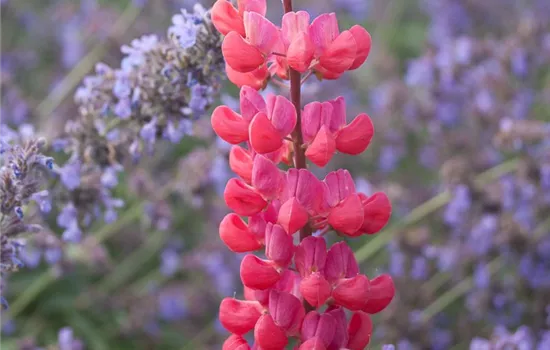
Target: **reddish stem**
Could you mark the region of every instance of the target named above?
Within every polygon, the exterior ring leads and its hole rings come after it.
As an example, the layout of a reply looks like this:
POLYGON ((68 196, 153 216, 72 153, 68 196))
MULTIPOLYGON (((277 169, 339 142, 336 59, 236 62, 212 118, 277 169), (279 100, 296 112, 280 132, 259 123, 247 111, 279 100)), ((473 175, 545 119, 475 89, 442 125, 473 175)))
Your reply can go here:
MULTIPOLYGON (((305 153, 305 149, 302 147, 303 143, 303 136, 301 130, 301 74, 297 71, 289 67, 290 87, 291 100, 295 108, 297 115, 297 123, 292 135, 294 154, 294 165, 296 169, 307 168, 305 153)), ((308 225, 300 230, 300 242, 307 237, 312 235, 312 228, 308 225)), ((293 11, 292 4, 292 0, 283 0, 284 13, 287 13, 293 11)))

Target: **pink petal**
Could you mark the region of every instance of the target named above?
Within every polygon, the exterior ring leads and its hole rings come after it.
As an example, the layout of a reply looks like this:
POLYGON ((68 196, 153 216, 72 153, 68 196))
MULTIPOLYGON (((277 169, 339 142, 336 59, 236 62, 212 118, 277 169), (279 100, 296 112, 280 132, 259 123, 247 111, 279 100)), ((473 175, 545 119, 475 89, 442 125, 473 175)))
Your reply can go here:
POLYGON ((316 57, 320 56, 333 41, 338 37, 339 33, 337 18, 335 13, 326 13, 321 15, 314 19, 309 28, 309 34, 313 43, 316 48, 316 57))
POLYGON ((348 125, 340 131, 336 139, 336 147, 340 152, 353 155, 357 155, 363 152, 367 148, 371 141, 374 134, 374 127, 370 118, 367 114, 360 114, 348 125))
POLYGON ((223 343, 222 350, 250 350, 250 345, 249 347, 248 343, 242 336, 233 334, 223 343))
POLYGON ((319 60, 321 66, 329 71, 337 73, 341 73, 349 69, 356 57, 357 47, 355 40, 350 31, 344 31, 329 45, 320 57, 319 60))
POLYGON ((213 112, 211 119, 212 126, 217 135, 227 142, 233 144, 237 144, 248 140, 248 122, 243 119, 240 115, 229 108, 228 106, 223 105, 217 107, 213 112))
POLYGON ((327 186, 328 191, 326 199, 329 205, 332 207, 336 206, 337 204, 345 199, 350 195, 356 193, 355 185, 352 177, 348 170, 344 169, 338 169, 337 171, 333 171, 327 174, 323 181, 327 186))
POLYGON ((294 39, 290 44, 288 48, 286 56, 289 66, 301 73, 305 72, 309 69, 314 53, 314 47, 308 34, 304 32, 297 34, 294 39))
POLYGON ((242 17, 229 1, 225 0, 217 0, 213 6, 211 12, 211 16, 212 22, 215 27, 222 35, 226 35, 232 31, 236 31, 240 35, 244 37, 245 33, 243 21, 242 17))
POLYGON ((290 236, 295 233, 302 228, 308 223, 309 217, 308 213, 302 205, 297 201, 295 196, 284 202, 279 211, 278 218, 278 222, 285 230, 290 236))
POLYGON ((301 117, 302 123, 302 131, 304 139, 306 143, 312 142, 322 125, 329 125, 332 117, 333 111, 333 107, 331 103, 326 102, 322 103, 318 102, 313 102, 306 105, 303 110, 301 117))
POLYGON ((254 338, 256 342, 261 348, 261 350, 283 350, 287 344, 288 340, 285 330, 281 327, 276 324, 270 314, 263 314, 258 321, 254 329, 254 338))
POLYGON ((274 127, 279 131, 280 135, 284 137, 290 134, 294 129, 296 125, 297 121, 297 114, 293 104, 286 98, 282 96, 278 95, 271 95, 267 97, 267 113, 270 120, 274 127))
POLYGON ((335 99, 328 101, 332 106, 333 108, 332 114, 330 119, 327 123, 329 126, 329 130, 333 133, 335 133, 341 129, 346 123, 346 105, 344 97, 340 96, 335 99))
POLYGON ((256 47, 245 41, 241 35, 234 31, 229 33, 224 39, 222 45, 222 52, 227 64, 236 71, 243 73, 251 72, 257 69, 265 63, 265 58, 261 51, 256 47))
POLYGON ((260 194, 241 180, 232 177, 228 182, 224 191, 224 199, 229 208, 230 208, 238 214, 245 216, 250 216, 258 213, 266 207, 267 203, 260 194))
POLYGON ((352 250, 345 242, 340 242, 333 245, 328 251, 326 257, 326 261, 324 271, 325 276, 329 282, 333 283, 340 279, 354 277, 359 273, 359 267, 352 250))
POLYGON ((243 179, 247 184, 251 184, 252 178, 253 160, 251 156, 249 151, 237 145, 233 145, 231 149, 229 155, 229 163, 231 170, 243 179))
POLYGON ((365 307, 370 297, 370 284, 368 278, 364 275, 356 275, 355 277, 343 279, 338 281, 332 293, 332 295, 336 303, 341 306, 350 310, 360 310, 365 307))
POLYGON ((300 33, 304 33, 308 34, 310 17, 309 13, 302 11, 296 12, 289 12, 284 14, 282 20, 281 32, 282 38, 286 46, 290 45, 290 44, 296 37, 300 33))
POLYGON ((312 306, 315 308, 317 308, 325 304, 325 303, 331 294, 331 287, 328 281, 324 277, 321 273, 317 272, 305 278, 300 282, 300 291, 305 300, 312 306))
POLYGON ((351 70, 359 68, 363 64, 367 58, 370 52, 371 46, 371 42, 372 42, 370 34, 363 27, 359 25, 354 25, 349 31, 351 32, 355 39, 357 46, 356 57, 354 61, 349 69, 351 70))
POLYGON ((266 0, 237 0, 238 8, 239 12, 241 16, 243 15, 245 11, 255 12, 263 16, 265 16, 267 9, 267 7, 266 0))
POLYGON ((224 298, 220 304, 219 317, 222 326, 232 333, 239 335, 243 335, 253 329, 257 321, 260 317, 260 306, 257 302, 251 301, 243 301, 232 298, 224 298))
POLYGON ((327 248, 325 239, 321 237, 309 236, 300 242, 295 252, 295 262, 296 268, 300 273, 302 277, 306 277, 315 272, 322 272, 325 270, 327 255, 327 248))
POLYGON ((352 234, 358 231, 363 223, 363 209, 361 201, 357 194, 351 194, 343 201, 339 205, 332 209, 329 215, 328 220, 329 223, 335 230, 344 234, 352 234))
POLYGON ((356 311, 358 312, 354 312, 350 320, 348 327, 349 340, 347 346, 348 350, 364 350, 370 342, 371 337, 373 328, 373 324, 371 319, 369 315, 360 311, 356 311))
POLYGON ((244 11, 244 22, 246 37, 250 44, 260 50, 265 55, 271 54, 275 45, 281 40, 279 29, 262 15, 255 12, 244 11))
POLYGON ((314 140, 308 147, 305 153, 306 157, 319 167, 324 167, 330 161, 336 150, 336 145, 335 140, 332 134, 330 133, 325 125, 322 125, 314 140))
POLYGON ((242 260, 240 268, 240 273, 241 279, 244 285, 252 289, 263 290, 273 287, 280 279, 280 275, 274 267, 266 261, 262 260, 254 255, 248 254, 242 260))
POLYGON ((279 149, 283 143, 282 137, 277 129, 273 125, 264 112, 259 112, 253 119, 249 127, 249 133, 250 143, 254 150, 260 154, 263 154, 273 152, 279 149))
POLYGON ((240 112, 245 120, 250 122, 255 115, 259 112, 263 112, 266 113, 266 104, 263 98, 259 92, 255 89, 248 86, 242 86, 240 92, 240 112))
POLYGON ((386 274, 383 274, 375 278, 370 281, 371 285, 371 293, 370 298, 367 303, 362 310, 367 313, 374 314, 379 312, 383 310, 389 305, 393 298, 395 294, 395 288, 394 283, 390 275, 386 274))
POLYGON ((266 226, 265 243, 266 248, 265 251, 266 257, 274 262, 279 267, 287 268, 290 263, 294 254, 294 248, 292 236, 288 235, 280 225, 274 225, 270 223, 266 226))
POLYGON ((237 215, 232 212, 224 217, 220 224, 219 229, 220 238, 228 247, 232 252, 250 252, 258 249, 262 246, 253 233, 249 231, 246 223, 237 215))
POLYGON ((282 189, 284 179, 284 175, 278 167, 275 164, 265 157, 261 155, 256 155, 252 171, 252 185, 265 199, 272 199, 278 196, 282 189))
POLYGON ((244 73, 236 71, 227 64, 226 64, 225 68, 228 79, 234 84, 238 87, 247 86, 257 90, 264 88, 267 83, 267 79, 269 75, 268 69, 266 64, 264 64, 260 67, 252 72, 244 73))
POLYGON ((301 334, 301 339, 305 340, 313 338, 317 338, 321 340, 324 347, 328 347, 332 341, 334 336, 337 322, 335 318, 329 313, 325 313, 321 314, 316 311, 310 311, 305 317, 302 325, 301 334))
POLYGON ((322 182, 313 174, 308 169, 298 169, 292 168, 287 171, 286 185, 281 196, 281 201, 286 201, 292 197, 296 197, 299 203, 311 214, 317 214, 320 209, 324 201, 324 190, 322 182))
POLYGON ((361 231, 367 234, 373 234, 381 230, 388 222, 391 216, 392 208, 390 201, 386 194, 382 192, 377 192, 367 199, 363 201, 364 215, 364 221, 361 228, 361 231))
POLYGON ((302 302, 292 294, 275 290, 271 290, 269 297, 269 312, 276 324, 283 328, 290 334, 297 334, 305 315, 305 311, 302 302))

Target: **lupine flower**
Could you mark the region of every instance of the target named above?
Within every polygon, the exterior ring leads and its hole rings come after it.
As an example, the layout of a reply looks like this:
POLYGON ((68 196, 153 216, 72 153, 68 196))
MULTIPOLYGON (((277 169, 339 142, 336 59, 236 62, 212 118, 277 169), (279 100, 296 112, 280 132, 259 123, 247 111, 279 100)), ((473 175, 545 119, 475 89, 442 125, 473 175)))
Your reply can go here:
POLYGON ((269 62, 269 72, 287 80, 295 73, 313 72, 325 78, 334 79, 347 70, 358 68, 367 58, 370 48, 370 36, 360 25, 339 33, 335 14, 322 14, 310 24, 308 12, 285 12, 280 29, 265 18, 265 1, 239 1, 236 9, 226 0, 218 0, 213 9, 214 26, 225 36, 222 49, 229 78, 240 87, 240 114, 225 106, 216 107, 211 118, 212 128, 222 139, 233 145, 229 155, 230 168, 240 177, 228 180, 223 196, 228 207, 234 211, 223 218, 219 227, 220 238, 234 252, 247 253, 241 261, 240 276, 245 288, 245 300, 228 297, 221 301, 219 315, 220 322, 232 335, 223 343, 223 349, 252 349, 243 336, 250 332, 254 334, 254 348, 283 349, 293 336, 299 339, 299 349, 364 349, 370 341, 373 326, 369 314, 380 312, 390 304, 395 292, 391 276, 383 275, 371 280, 359 272, 359 267, 349 246, 342 241, 327 249, 325 238, 311 235, 312 230, 323 232, 330 230, 352 237, 376 233, 385 226, 391 216, 391 205, 386 195, 380 192, 369 195, 358 193, 350 173, 342 169, 331 172, 321 181, 296 159, 308 157, 317 166, 325 166, 336 151, 356 155, 364 151, 370 143, 374 130, 369 117, 362 113, 347 126, 344 97, 322 103, 313 102, 302 108, 282 96, 270 94, 264 99, 256 90, 264 86, 269 62), (277 166, 281 161, 291 166, 293 157, 295 167, 284 171, 277 166), (261 258, 251 253, 265 247, 265 257, 261 258), (300 243, 295 246, 293 236, 300 231, 300 243), (354 312, 347 320, 344 308, 354 312), (324 312, 316 311, 325 305, 329 306, 324 312), (289 269, 294 264, 296 271, 289 269))

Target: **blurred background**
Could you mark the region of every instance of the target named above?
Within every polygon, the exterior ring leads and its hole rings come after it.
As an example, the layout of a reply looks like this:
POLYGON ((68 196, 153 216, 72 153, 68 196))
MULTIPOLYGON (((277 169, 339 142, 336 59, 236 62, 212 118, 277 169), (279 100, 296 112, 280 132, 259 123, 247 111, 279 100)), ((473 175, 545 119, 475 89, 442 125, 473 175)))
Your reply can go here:
MULTIPOLYGON (((358 22, 366 27, 373 37, 373 48, 365 66, 335 82, 308 82, 304 88, 304 102, 346 96, 348 118, 367 111, 377 128, 372 145, 362 156, 351 159, 340 154, 320 176, 334 168, 349 168, 361 192, 386 191, 395 209, 390 224, 378 235, 349 240, 366 275, 390 272, 397 286, 397 294, 389 309, 374 317, 375 329, 370 349, 380 349, 383 344, 395 344, 398 349, 502 349, 505 343, 520 349, 550 349, 550 21, 549 0, 294 0, 295 7, 315 14, 338 11, 341 29, 358 22)), ((163 144, 118 175, 118 181, 112 188, 109 220, 90 222, 77 244, 62 241, 70 228, 56 224, 56 219, 37 213, 33 219, 48 223, 44 232, 29 236, 21 253, 22 268, 6 277, 3 293, 11 308, 2 312, 1 349, 218 349, 227 335, 217 320, 218 305, 223 296, 243 296, 238 274, 240 257, 228 251, 218 238, 217 225, 227 210, 220 194, 231 173, 227 164, 228 147, 213 137, 207 114, 192 123, 192 133, 171 144, 163 144)), ((130 50, 121 48, 147 33, 166 39, 173 16, 194 6, 194 0, 1 0, 1 118, 4 125, 54 141, 81 112, 84 105, 76 89, 94 83, 84 77, 99 74, 98 61, 118 70, 130 50)), ((223 79, 216 82, 204 109, 221 103, 234 105, 239 90, 223 79)), ((269 17, 278 23, 282 11, 280 1, 268 0, 269 17)), ((61 166, 67 159, 67 154, 50 153, 61 166)))

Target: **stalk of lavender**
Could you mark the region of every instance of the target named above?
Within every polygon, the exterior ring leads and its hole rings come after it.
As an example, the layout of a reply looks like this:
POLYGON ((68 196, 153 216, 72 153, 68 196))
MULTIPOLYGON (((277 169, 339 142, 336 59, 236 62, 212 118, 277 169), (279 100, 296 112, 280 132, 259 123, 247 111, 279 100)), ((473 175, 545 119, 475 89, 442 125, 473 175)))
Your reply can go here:
MULTIPOLYGON (((26 216, 32 216, 28 205, 32 201, 37 203, 41 211, 47 212, 51 209, 51 205, 47 199, 49 193, 45 190, 41 190, 46 180, 44 175, 53 168, 53 160, 43 155, 42 150, 46 144, 45 139, 25 139, 25 131, 28 135, 28 128, 22 128, 19 134, 0 124, 0 248, 0 273, 1 277, 0 286, 3 290, 5 273, 16 271, 23 266, 19 256, 19 251, 23 244, 22 237, 27 233, 36 233, 42 230, 42 226, 28 222, 26 216)), ((7 306, 5 299, 1 297, 2 306, 7 306)))
POLYGON ((133 41, 130 46, 123 46, 122 51, 125 55, 118 70, 101 63, 96 66, 96 74, 85 78, 83 84, 75 93, 75 101, 79 107, 79 117, 66 123, 64 134, 54 144, 57 150, 64 150, 70 158, 59 171, 63 189, 55 192, 63 206, 58 218, 58 224, 65 229, 64 238, 70 241, 79 241, 83 227, 101 215, 107 223, 116 221, 116 209, 124 205, 123 201, 112 197, 111 192, 118 182, 118 176, 121 171, 130 167, 145 154, 152 154, 156 143, 164 139, 176 143, 185 135, 191 132, 191 122, 201 117, 211 104, 219 89, 223 62, 220 50, 221 39, 211 23, 210 12, 196 4, 193 14, 185 11, 173 17, 173 25, 169 27, 166 40, 153 35, 147 35, 133 41))

